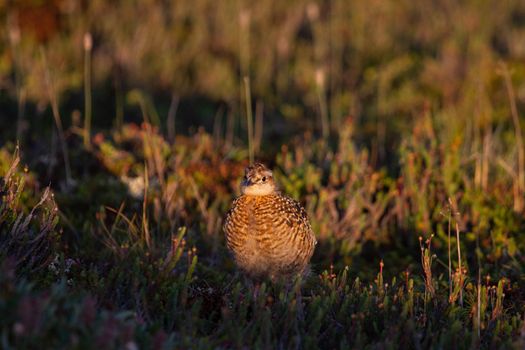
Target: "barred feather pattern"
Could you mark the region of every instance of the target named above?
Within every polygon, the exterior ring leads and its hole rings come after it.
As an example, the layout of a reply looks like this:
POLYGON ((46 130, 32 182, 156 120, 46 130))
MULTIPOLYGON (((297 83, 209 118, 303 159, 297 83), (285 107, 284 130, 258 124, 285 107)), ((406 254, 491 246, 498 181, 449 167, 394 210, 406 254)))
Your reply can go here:
POLYGON ((259 196, 242 195, 236 199, 227 215, 223 228, 225 232, 227 245, 233 256, 238 267, 249 276, 255 279, 262 279, 281 280, 305 273, 317 242, 304 208, 295 200, 278 192, 274 192, 267 195, 259 196))

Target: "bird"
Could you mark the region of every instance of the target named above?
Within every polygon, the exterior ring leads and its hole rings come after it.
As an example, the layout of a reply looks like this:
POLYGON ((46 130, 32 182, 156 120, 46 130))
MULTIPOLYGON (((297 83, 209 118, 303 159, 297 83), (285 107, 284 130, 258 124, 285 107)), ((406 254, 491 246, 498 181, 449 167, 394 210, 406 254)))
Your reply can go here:
POLYGON ((237 267, 251 279, 256 281, 269 280, 273 282, 284 282, 289 281, 298 276, 304 277, 309 271, 309 262, 314 252, 317 241, 306 212, 300 203, 279 191, 271 171, 264 164, 257 162, 245 168, 245 174, 241 182, 241 195, 234 200, 230 209, 226 215, 223 226, 227 247, 232 254, 237 267))

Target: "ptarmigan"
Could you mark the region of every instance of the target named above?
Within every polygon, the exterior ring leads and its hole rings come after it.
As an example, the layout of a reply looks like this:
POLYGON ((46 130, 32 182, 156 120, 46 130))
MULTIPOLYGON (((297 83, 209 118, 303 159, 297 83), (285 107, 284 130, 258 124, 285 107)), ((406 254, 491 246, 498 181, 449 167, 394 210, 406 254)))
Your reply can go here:
POLYGON ((304 208, 296 201, 278 191, 270 170, 259 162, 245 168, 245 175, 241 184, 241 196, 235 199, 230 210, 227 215, 223 228, 225 232, 227 245, 233 256, 238 267, 252 279, 259 280, 268 278, 273 281, 283 281, 305 273, 317 242, 304 208))

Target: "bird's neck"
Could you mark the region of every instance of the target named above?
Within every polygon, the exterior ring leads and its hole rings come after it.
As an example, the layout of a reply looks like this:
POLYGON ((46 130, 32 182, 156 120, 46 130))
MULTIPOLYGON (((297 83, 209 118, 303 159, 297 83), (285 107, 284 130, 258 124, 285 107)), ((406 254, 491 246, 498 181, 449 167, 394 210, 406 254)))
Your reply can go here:
POLYGON ((276 190, 274 186, 270 186, 270 185, 266 186, 264 185, 261 185, 257 186, 247 186, 243 188, 242 189, 242 194, 249 196, 265 196, 273 194, 276 190))

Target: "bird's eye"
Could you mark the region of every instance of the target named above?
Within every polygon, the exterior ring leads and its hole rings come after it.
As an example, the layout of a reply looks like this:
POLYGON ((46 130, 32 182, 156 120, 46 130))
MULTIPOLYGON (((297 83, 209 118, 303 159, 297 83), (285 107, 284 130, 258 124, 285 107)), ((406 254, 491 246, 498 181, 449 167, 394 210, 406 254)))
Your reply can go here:
POLYGON ((263 177, 262 180, 264 183, 266 181, 266 177, 263 177))

